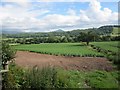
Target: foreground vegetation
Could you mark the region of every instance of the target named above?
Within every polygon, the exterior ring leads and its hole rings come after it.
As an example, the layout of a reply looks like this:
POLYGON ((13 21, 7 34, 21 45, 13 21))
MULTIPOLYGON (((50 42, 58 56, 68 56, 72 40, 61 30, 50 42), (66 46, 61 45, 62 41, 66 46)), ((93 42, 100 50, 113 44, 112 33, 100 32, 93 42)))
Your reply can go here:
POLYGON ((24 69, 20 67, 19 67, 12 63, 10 66, 10 71, 8 73, 4 73, 3 78, 4 76, 4 82, 3 84, 4 88, 37 88, 41 89, 48 88, 118 88, 118 78, 119 72, 117 71, 105 72, 107 71, 93 71, 87 72, 74 70, 66 70, 55 68, 48 67, 46 68, 40 69, 36 67, 35 67, 32 69, 24 69))

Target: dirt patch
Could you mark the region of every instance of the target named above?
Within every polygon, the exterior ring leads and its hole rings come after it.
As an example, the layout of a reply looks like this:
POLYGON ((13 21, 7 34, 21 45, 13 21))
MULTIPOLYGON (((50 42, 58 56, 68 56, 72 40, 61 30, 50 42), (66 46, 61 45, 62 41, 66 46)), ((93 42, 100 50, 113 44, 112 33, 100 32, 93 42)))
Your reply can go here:
POLYGON ((67 70, 71 69, 74 70, 104 70, 109 71, 113 70, 113 66, 112 66, 111 62, 109 62, 106 58, 90 57, 73 57, 57 56, 51 55, 41 54, 35 53, 24 51, 18 51, 16 54, 15 62, 20 66, 25 67, 32 67, 36 66, 41 67, 50 66, 61 67, 67 70))

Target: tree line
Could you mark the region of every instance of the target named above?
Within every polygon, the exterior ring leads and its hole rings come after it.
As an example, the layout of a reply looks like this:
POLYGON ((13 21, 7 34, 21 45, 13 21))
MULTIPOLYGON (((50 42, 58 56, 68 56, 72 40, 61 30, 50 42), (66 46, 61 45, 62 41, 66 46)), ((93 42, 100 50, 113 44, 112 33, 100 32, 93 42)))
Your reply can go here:
POLYGON ((67 42, 71 43, 76 42, 82 42, 80 41, 85 42, 87 42, 87 46, 88 45, 90 41, 119 41, 120 40, 120 36, 116 36, 114 37, 109 35, 103 36, 101 36, 94 32, 90 31, 88 32, 84 32, 78 33, 80 34, 75 37, 67 35, 68 36, 52 36, 52 35, 48 37, 42 37, 28 38, 10 38, 6 39, 6 42, 10 43, 14 43, 27 44, 33 44, 48 43, 69 43, 67 42))

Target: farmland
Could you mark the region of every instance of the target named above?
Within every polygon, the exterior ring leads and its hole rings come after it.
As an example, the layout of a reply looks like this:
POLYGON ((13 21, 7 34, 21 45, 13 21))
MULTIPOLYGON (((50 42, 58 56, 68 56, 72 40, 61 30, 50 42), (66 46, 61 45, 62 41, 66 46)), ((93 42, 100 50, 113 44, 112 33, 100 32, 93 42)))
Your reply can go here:
MULTIPOLYGON (((119 72, 117 69, 118 64, 119 66, 120 60, 120 55, 118 51, 120 48, 118 44, 120 39, 119 36, 115 36, 118 34, 117 29, 118 28, 113 28, 113 30, 110 26, 110 30, 103 28, 102 27, 99 31, 103 30, 102 35, 102 37, 97 35, 93 33, 88 35, 88 31, 80 33, 75 31, 69 32, 60 32, 62 33, 56 32, 52 32, 45 34, 38 33, 36 34, 26 34, 22 36, 22 34, 16 35, 11 35, 8 38, 9 34, 5 36, 7 37, 2 39, 7 42, 10 46, 16 50, 16 52, 14 60, 15 62, 10 64, 10 72, 7 74, 3 76, 5 82, 4 87, 13 87, 17 88, 21 87, 26 88, 30 87, 39 88, 47 88, 51 87, 58 88, 118 88, 118 84, 120 80, 118 77, 119 76, 119 72), (94 38, 90 36, 94 34, 94 38), (105 35, 110 35, 111 33, 111 37, 105 35), (88 37, 86 41, 86 36, 88 36, 88 37), (89 44, 87 44, 87 41, 89 41, 89 44), (110 83, 107 82, 112 82, 110 83)), ((7 53, 8 55, 11 53, 7 53)))
POLYGON ((24 45, 19 45, 15 46, 15 49, 20 50, 26 51, 30 51, 40 53, 46 54, 57 55, 72 56, 82 56, 95 57, 93 56, 103 57, 103 54, 92 50, 92 49, 85 45, 80 43, 46 43, 42 44, 38 44, 24 45))
MULTIPOLYGON (((80 43, 50 43, 30 44, 13 44, 15 43, 10 44, 13 48, 17 50, 15 61, 15 65, 10 66, 10 71, 7 77, 4 77, 7 83, 10 83, 10 85, 5 84, 7 88, 8 87, 33 87, 38 88, 45 87, 43 88, 49 87, 62 88, 60 87, 73 88, 118 88, 119 78, 118 79, 119 72, 114 66, 112 62, 111 62, 105 57, 109 54, 108 53, 104 54, 103 52, 96 50, 98 49, 98 46, 101 50, 110 51, 115 53, 119 53, 116 51, 119 49, 118 42, 116 41, 112 41, 108 42, 92 42, 88 45, 82 42, 80 43), (94 47, 97 47, 95 49, 90 45, 94 45, 94 47), (43 68, 47 66, 50 66, 46 69, 43 68), (26 67, 30 69, 31 70, 26 70, 26 67), (49 68, 54 67, 54 70, 49 68), (18 65, 19 66, 21 67, 19 69, 18 65), (56 80, 57 81, 52 81, 52 80, 56 80), (107 82, 111 82, 112 83, 107 83, 107 82)), ((112 60, 118 63, 114 58, 112 54, 111 53, 110 58, 112 55, 112 60)))
POLYGON ((120 57, 118 50, 120 49, 118 45, 119 42, 115 41, 110 41, 112 42, 91 42, 89 46, 88 46, 83 43, 50 43, 34 44, 23 44, 13 45, 13 46, 16 50, 25 51, 35 52, 37 53, 46 54, 60 56, 76 57, 105 57, 109 60, 113 62, 114 64, 118 65, 119 61, 119 55, 120 57))
POLYGON ((91 44, 101 48, 101 49, 108 50, 115 53, 118 53, 119 48, 120 50, 119 43, 120 42, 115 41, 111 42, 113 41, 109 42, 92 42, 91 44))
MULTIPOLYGON (((92 49, 92 47, 84 45, 83 43, 42 43, 40 44, 25 44, 13 45, 13 46, 17 51, 18 49, 16 60, 16 64, 21 65, 19 66, 25 67, 26 65, 31 67, 34 66, 38 66, 40 67, 46 65, 46 64, 52 66, 58 66, 62 68, 56 68, 57 72, 57 83, 55 81, 55 85, 56 85, 56 83, 58 87, 75 88, 118 88, 118 76, 119 72, 116 71, 113 66, 107 59, 102 57, 100 58, 99 56, 104 56, 103 54, 92 49), (70 57, 72 56, 78 56, 76 57, 70 57), (91 58, 87 58, 88 55, 91 58), (25 52, 27 51, 32 51, 30 52, 25 52), (85 57, 80 57, 80 56, 84 56, 85 57), (37 53, 33 53, 33 52, 37 52, 37 53), (98 56, 98 57, 94 57, 94 56, 98 56), (39 53, 41 53, 43 54, 39 54, 39 53), (62 56, 60 55, 65 55, 63 56, 62 56), (64 56, 66 56, 68 57, 64 57, 64 56), (51 54, 49 55, 46 54, 51 54), (110 83, 107 82, 112 82, 110 83)), ((30 80, 28 79, 32 79, 32 85, 30 82, 30 86, 39 87, 41 87, 42 84, 40 83, 38 79, 42 80, 44 80, 40 78, 44 77, 44 78, 48 78, 50 74, 46 75, 46 77, 45 76, 45 75, 46 74, 42 75, 41 74, 41 71, 36 70, 29 73, 27 79, 29 83, 30 80), (33 73, 33 72, 37 72, 38 73, 33 73), (42 77, 40 77, 39 78, 40 74, 42 77), (36 78, 35 76, 37 76, 37 79, 36 78), (38 86, 35 85, 37 84, 38 86)), ((109 49, 111 45, 116 46, 117 46, 118 42, 93 42, 89 44, 101 45, 102 47, 102 43, 105 43, 106 46, 106 43, 109 47, 105 49, 109 49)), ((44 72, 53 74, 54 72, 46 71, 44 72)), ((50 81, 48 83, 45 79, 43 82, 46 82, 47 86, 48 85, 50 81)), ((12 71, 15 73, 17 72, 12 71)), ((119 47, 114 47, 117 48, 119 47)))
MULTIPOLYGON (((16 50, 29 51, 40 53, 46 54, 57 55, 72 56, 89 56, 93 57, 96 56, 100 57, 104 56, 102 53, 95 51, 89 46, 87 46, 82 43, 45 43, 43 44, 38 44, 22 45, 16 45, 15 48, 16 50)), ((115 53, 118 53, 119 46, 118 45, 119 42, 115 41, 111 42, 92 42, 91 44, 101 48, 101 49, 108 50, 115 53)))

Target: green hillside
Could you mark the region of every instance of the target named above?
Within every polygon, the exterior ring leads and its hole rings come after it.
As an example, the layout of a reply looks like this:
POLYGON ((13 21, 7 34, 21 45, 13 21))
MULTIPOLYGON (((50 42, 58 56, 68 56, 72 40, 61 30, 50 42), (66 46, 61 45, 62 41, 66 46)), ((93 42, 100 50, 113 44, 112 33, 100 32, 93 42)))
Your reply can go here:
POLYGON ((118 36, 120 33, 120 28, 118 27, 114 27, 112 33, 111 31, 111 36, 118 36))

